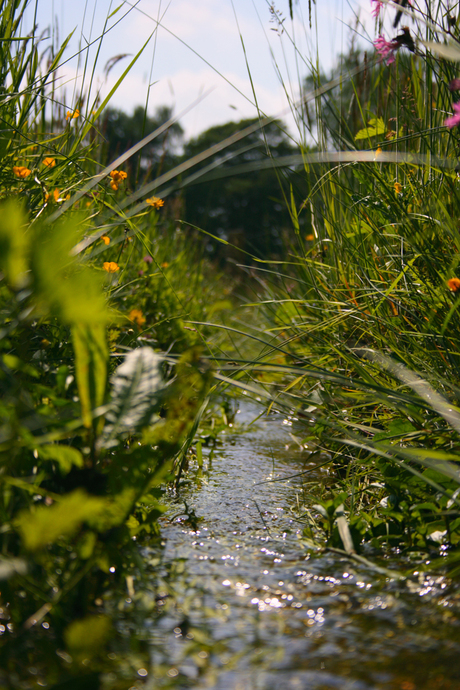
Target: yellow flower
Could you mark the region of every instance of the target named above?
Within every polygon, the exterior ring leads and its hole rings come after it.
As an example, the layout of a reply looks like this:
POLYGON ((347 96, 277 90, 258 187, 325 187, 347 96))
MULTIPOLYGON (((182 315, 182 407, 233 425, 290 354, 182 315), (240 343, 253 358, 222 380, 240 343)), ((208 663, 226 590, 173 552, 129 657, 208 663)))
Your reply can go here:
POLYGON ((110 242, 111 241, 109 237, 105 235, 103 235, 102 237, 101 235, 101 240, 106 244, 104 245, 108 245, 110 242))
POLYGON ((66 121, 70 121, 69 120, 78 118, 80 115, 80 111, 77 109, 76 108, 73 112, 69 111, 67 111, 66 117, 66 121))
POLYGON ((161 265, 162 268, 167 268, 169 267, 169 263, 167 262, 163 262, 161 265))
MULTIPOLYGON (((57 188, 53 190, 52 197, 55 202, 57 202, 58 201, 60 196, 60 192, 57 188)), ((51 198, 51 194, 47 193, 45 196, 45 201, 48 202, 51 198)))
POLYGON ((115 170, 110 173, 111 180, 110 187, 115 191, 119 190, 118 189, 119 184, 123 182, 127 177, 127 172, 115 170))
POLYGON ((375 154, 375 158, 377 158, 382 152, 381 146, 380 148, 379 146, 376 150, 375 154))
POLYGON ((31 173, 31 170, 23 166, 13 166, 13 172, 16 177, 20 178, 24 178, 28 177, 31 173))
POLYGON ((314 241, 315 239, 315 235, 313 234, 308 234, 305 239, 307 240, 305 241, 314 241))
POLYGON ((138 309, 132 309, 129 314, 129 319, 137 324, 139 328, 146 322, 146 318, 143 315, 142 311, 138 309))
POLYGON ((453 278, 452 278, 447 281, 447 285, 450 291, 455 292, 459 292, 460 290, 460 279, 455 277, 453 278))
POLYGON ((402 192, 402 186, 399 182, 395 182, 394 185, 394 189, 396 194, 401 194, 402 192))
POLYGON ((125 179, 127 178, 127 172, 115 170, 110 173, 110 176, 114 182, 119 183, 120 183, 125 179))
POLYGON ((103 267, 103 269, 109 273, 114 273, 120 270, 120 268, 116 262, 104 262, 103 267))
POLYGON ((161 199, 157 197, 151 197, 153 198, 146 199, 146 203, 148 204, 154 208, 158 209, 162 207, 164 205, 164 201, 161 199))
POLYGON ((46 167, 52 168, 53 167, 57 164, 56 163, 55 159, 50 157, 46 157, 42 162, 42 164, 46 167))

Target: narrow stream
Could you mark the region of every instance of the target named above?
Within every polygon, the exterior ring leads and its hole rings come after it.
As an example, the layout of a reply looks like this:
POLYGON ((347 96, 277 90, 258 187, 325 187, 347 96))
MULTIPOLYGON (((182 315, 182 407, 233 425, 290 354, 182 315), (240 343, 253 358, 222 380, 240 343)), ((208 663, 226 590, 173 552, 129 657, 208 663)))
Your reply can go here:
MULTIPOLYGON (((205 460, 202 474, 185 486, 160 523, 164 544, 161 557, 164 593, 160 582, 157 598, 165 613, 157 619, 147 617, 144 623, 150 645, 152 668, 149 678, 152 688, 187 688, 225 690, 382 690, 460 690, 460 595, 453 585, 441 577, 417 575, 410 581, 401 582, 376 574, 373 570, 332 553, 315 554, 302 543, 302 525, 295 520, 296 495, 308 495, 310 485, 303 482, 324 481, 324 469, 317 469, 301 477, 298 473, 310 468, 308 455, 297 447, 289 435, 290 428, 281 415, 255 421, 244 433, 229 433, 209 464, 205 460)), ((260 410, 247 404, 236 418, 237 426, 249 424, 260 410)), ((155 548, 146 549, 146 558, 155 558, 155 548)))

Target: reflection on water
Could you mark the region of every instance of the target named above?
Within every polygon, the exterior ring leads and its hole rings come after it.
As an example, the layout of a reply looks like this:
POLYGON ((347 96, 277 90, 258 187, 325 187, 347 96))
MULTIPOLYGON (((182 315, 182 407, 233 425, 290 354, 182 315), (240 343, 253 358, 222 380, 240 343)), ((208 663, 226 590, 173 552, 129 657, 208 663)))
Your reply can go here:
MULTIPOLYGON (((324 468, 299 477, 299 471, 308 467, 308 455, 291 441, 291 426, 281 419, 259 420, 243 434, 228 434, 221 451, 181 493, 162 522, 163 545, 159 588, 156 597, 162 615, 144 620, 152 655, 148 683, 151 688, 212 688, 216 690, 327 690, 335 688, 342 690, 460 690, 460 648, 459 595, 443 578, 421 575, 409 583, 392 580, 331 553, 318 555, 307 551, 291 509, 297 493, 310 491, 312 481, 324 480, 324 468)), ((248 406, 237 418, 239 424, 249 422, 258 412, 248 406)), ((145 551, 146 560, 157 564, 158 553, 153 547, 145 551)))

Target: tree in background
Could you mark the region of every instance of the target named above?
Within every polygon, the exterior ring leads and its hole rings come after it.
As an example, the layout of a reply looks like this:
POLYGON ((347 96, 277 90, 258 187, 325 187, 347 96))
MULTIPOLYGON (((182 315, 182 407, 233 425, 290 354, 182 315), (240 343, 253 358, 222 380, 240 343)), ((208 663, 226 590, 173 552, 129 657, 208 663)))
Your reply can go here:
MULTIPOLYGON (((101 131, 105 141, 102 147, 101 156, 101 163, 107 164, 136 144, 172 117, 172 108, 165 106, 158 107, 152 117, 147 115, 143 106, 137 106, 131 116, 118 109, 108 108, 104 113, 101 131)), ((129 169, 131 179, 151 177, 159 174, 173 165, 176 158, 176 152, 181 142, 183 129, 177 121, 158 137, 153 140, 139 152, 130 157, 126 165, 129 169)))
MULTIPOLYGON (((268 258, 279 254, 282 248, 283 228, 292 227, 284 196, 289 197, 289 184, 293 175, 281 169, 276 170, 272 167, 263 167, 272 157, 277 158, 295 153, 297 149, 291 142, 280 119, 263 126, 205 161, 193 170, 214 164, 213 168, 196 184, 185 185, 183 193, 185 204, 184 219, 211 234, 227 240, 232 244, 259 257, 268 258)), ((258 123, 258 119, 254 118, 212 127, 185 144, 183 157, 185 161, 247 127, 258 123)))

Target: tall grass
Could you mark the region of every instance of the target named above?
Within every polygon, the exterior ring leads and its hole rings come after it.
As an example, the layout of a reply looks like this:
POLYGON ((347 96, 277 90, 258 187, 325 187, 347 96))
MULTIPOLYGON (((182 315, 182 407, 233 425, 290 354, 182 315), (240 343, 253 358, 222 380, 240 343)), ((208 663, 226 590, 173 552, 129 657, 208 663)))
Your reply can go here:
MULTIPOLYGON (((26 0, 1 0, 0 5, 0 199, 0 411, 1 608, 8 611, 8 637, 0 655, 0 684, 22 677, 21 662, 26 657, 47 683, 85 674, 87 658, 95 675, 112 669, 106 653, 113 632, 99 594, 118 584, 132 591, 131 562, 140 563, 135 541, 143 534, 156 535, 164 482, 180 475, 214 380, 265 396, 269 405, 296 412, 299 440, 330 452, 336 480, 315 506, 305 506, 315 524, 322 524, 330 546, 353 551, 368 543, 383 551, 416 549, 425 561, 440 552, 454 575, 458 570, 460 425, 459 326, 457 131, 443 125, 453 103, 448 85, 456 75, 458 28, 442 1, 415 7, 414 54, 394 44, 395 63, 388 65, 354 51, 343 63, 347 77, 335 71, 328 80, 310 63, 311 74, 295 114, 299 125, 299 152, 274 162, 267 150, 267 166, 295 168, 298 181, 287 198, 295 239, 281 265, 260 261, 250 267, 251 285, 257 287, 257 317, 252 319, 250 359, 244 337, 250 329, 244 319, 215 329, 210 321, 231 306, 229 280, 216 280, 194 229, 188 234, 175 206, 161 203, 176 189, 223 174, 217 159, 195 172, 186 172, 276 120, 260 113, 260 120, 159 176, 135 186, 122 168, 128 159, 169 128, 180 116, 170 119, 106 167, 100 166, 98 122, 110 98, 90 97, 96 66, 84 63, 89 91, 75 92, 70 104, 58 102, 54 78, 70 38, 46 61, 35 35, 21 35, 26 0), (51 653, 41 657, 34 643, 41 639, 51 653)), ((137 657, 131 661, 107 687, 127 687, 138 668, 137 657)), ((148 44, 143 45, 115 86, 120 84, 148 44)))
MULTIPOLYGON (((408 11, 414 22, 408 30, 393 31, 389 63, 354 48, 342 63, 349 72, 358 66, 358 73, 331 90, 322 88, 327 79, 313 66, 307 85, 322 92, 315 100, 315 112, 303 115, 316 139, 315 153, 304 152, 307 194, 298 198, 293 191, 292 216, 299 235, 282 272, 276 267, 264 269, 264 292, 258 295, 272 324, 263 357, 267 362, 270 351, 295 360, 287 385, 271 384, 270 399, 296 410, 298 418, 310 420, 300 432, 305 441, 329 452, 337 474, 333 494, 342 496, 336 506, 331 497, 327 508, 333 510, 344 501, 357 550, 362 543, 418 550, 424 554, 441 547, 446 563, 456 564, 460 558, 454 548, 460 540, 459 486, 460 482, 459 408, 459 261, 458 128, 444 125, 455 99, 449 87, 456 75, 459 56, 458 7, 449 9, 443 2, 416 3, 408 11)), ((333 535, 324 517, 331 544, 343 544, 336 525, 333 535)))
MULTIPOLYGON (((114 667, 106 655, 114 636, 123 647, 123 635, 114 631, 100 596, 114 585, 121 599, 134 562, 140 562, 136 540, 143 535, 157 536, 164 482, 172 480, 190 445, 210 391, 211 370, 200 354, 218 348, 218 339, 189 325, 186 320, 204 320, 230 306, 231 282, 205 278, 210 266, 194 236, 177 226, 177 209, 152 194, 155 186, 134 188, 122 165, 134 153, 170 127, 171 119, 104 168, 98 162, 98 120, 110 98, 89 101, 89 91, 75 93, 70 104, 58 102, 54 83, 70 36, 56 54, 43 56, 36 34, 22 35, 27 0, 1 0, 0 5, 0 415, 0 542, 1 616, 0 687, 28 683, 30 664, 39 682, 50 684, 71 678, 86 677, 90 687, 100 687, 99 675, 114 667)), ((125 687, 135 682, 142 652, 133 646, 109 687, 125 687)), ((91 83, 95 66, 85 65, 86 83, 91 83)))

